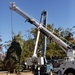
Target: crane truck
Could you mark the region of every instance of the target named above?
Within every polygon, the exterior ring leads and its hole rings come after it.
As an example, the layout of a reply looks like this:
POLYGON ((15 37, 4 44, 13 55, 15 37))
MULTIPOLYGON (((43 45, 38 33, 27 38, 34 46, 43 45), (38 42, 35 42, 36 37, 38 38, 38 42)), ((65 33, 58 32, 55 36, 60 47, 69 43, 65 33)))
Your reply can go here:
MULTIPOLYGON (((74 75, 75 75, 75 46, 72 46, 66 43, 59 38, 47 29, 40 23, 35 20, 35 19, 31 17, 20 9, 20 8, 16 6, 16 4, 12 2, 12 4, 10 8, 12 10, 13 10, 19 14, 23 17, 30 23, 37 27, 37 29, 41 32, 46 36, 50 38, 52 38, 52 40, 56 42, 62 49, 63 51, 64 49, 64 53, 65 52, 67 56, 63 62, 62 62, 58 68, 54 68, 54 72, 57 72, 58 75, 71 75, 69 74, 74 75)), ((32 59, 37 61, 36 59, 36 57, 37 59, 36 54, 32 57, 34 58, 32 59)))

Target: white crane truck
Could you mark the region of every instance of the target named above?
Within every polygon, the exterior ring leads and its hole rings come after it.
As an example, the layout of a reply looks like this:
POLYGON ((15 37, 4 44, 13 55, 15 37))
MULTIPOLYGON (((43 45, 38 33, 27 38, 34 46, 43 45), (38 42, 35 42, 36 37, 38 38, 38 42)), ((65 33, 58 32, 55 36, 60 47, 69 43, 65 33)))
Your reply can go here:
MULTIPOLYGON (((34 18, 31 17, 20 9, 20 8, 15 5, 15 3, 12 3, 11 7, 9 8, 12 10, 13 10, 19 14, 23 17, 30 23, 34 25, 45 35, 50 38, 52 38, 52 40, 56 42, 64 51, 67 55, 67 58, 62 62, 58 68, 54 68, 54 72, 57 72, 58 75, 71 75, 69 74, 74 75, 75 75, 75 46, 71 46, 66 43, 56 36, 51 32, 45 28, 42 24, 37 22, 34 18)), ((36 59, 36 54, 32 57, 35 59, 36 59)))

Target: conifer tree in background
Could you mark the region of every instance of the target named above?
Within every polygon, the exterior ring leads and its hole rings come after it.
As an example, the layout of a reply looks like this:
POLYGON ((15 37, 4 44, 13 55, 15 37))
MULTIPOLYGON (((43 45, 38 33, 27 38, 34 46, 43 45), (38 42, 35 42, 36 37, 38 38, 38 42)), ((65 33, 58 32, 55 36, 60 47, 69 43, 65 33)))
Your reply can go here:
POLYGON ((15 35, 11 43, 11 44, 8 49, 7 52, 6 56, 4 60, 4 66, 6 70, 14 72, 13 71, 14 69, 18 69, 16 68, 20 65, 20 61, 21 51, 22 51, 19 41, 20 43, 20 38, 19 33, 16 37, 15 35), (18 38, 17 39, 17 37, 18 37, 18 38))

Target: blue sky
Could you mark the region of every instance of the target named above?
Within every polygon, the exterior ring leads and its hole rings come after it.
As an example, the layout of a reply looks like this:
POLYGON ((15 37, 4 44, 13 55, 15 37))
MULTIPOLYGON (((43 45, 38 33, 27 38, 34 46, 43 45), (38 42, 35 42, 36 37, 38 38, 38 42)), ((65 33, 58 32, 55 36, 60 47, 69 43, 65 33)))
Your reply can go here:
MULTIPOLYGON (((26 12, 33 17, 38 20, 39 23, 39 21, 41 12, 44 10, 47 10, 48 12, 48 18, 47 23, 50 24, 54 24, 54 27, 58 27, 57 28, 61 26, 62 27, 65 29, 66 28, 73 28, 71 27, 75 26, 75 0, 0 0, 0 35, 2 35, 3 45, 4 43, 4 42, 12 39, 11 28, 11 10, 8 8, 11 6, 10 2, 15 2, 18 7, 22 9, 22 10, 26 12)), ((12 18, 13 32, 14 30, 15 34, 18 34, 19 31, 21 31, 23 36, 25 37, 22 37, 26 39, 27 38, 23 35, 27 35, 28 33, 26 31, 31 29, 32 28, 36 26, 30 24, 27 22, 25 22, 25 19, 18 14, 16 12, 12 11, 12 18)), ((72 30, 75 31, 75 29, 72 30)))

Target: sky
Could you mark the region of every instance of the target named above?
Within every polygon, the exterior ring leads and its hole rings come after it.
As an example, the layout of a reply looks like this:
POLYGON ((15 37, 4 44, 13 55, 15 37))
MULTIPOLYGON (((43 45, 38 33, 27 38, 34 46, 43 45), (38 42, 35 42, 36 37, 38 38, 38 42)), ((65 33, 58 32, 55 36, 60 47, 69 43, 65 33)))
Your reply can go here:
MULTIPOLYGON (((2 38, 2 42, 4 45, 6 40, 7 41, 12 40, 12 29, 14 33, 15 31, 15 35, 17 35, 21 30, 23 38, 26 39, 28 38, 24 35, 28 35, 28 32, 26 31, 30 30, 35 27, 34 25, 30 24, 27 22, 25 22, 25 19, 21 16, 15 12, 10 10, 9 7, 12 5, 9 3, 14 2, 15 2, 16 5, 25 12, 27 13, 37 20, 39 21, 37 22, 39 22, 41 14, 42 11, 45 10, 48 12, 48 16, 47 21, 48 24, 54 24, 54 27, 59 28, 57 27, 61 27, 65 29, 68 28, 72 28, 74 25, 75 27, 75 0, 0 0, 0 34, 2 38)), ((74 33, 75 31, 75 29, 73 28, 74 33)))

